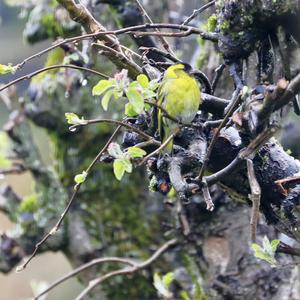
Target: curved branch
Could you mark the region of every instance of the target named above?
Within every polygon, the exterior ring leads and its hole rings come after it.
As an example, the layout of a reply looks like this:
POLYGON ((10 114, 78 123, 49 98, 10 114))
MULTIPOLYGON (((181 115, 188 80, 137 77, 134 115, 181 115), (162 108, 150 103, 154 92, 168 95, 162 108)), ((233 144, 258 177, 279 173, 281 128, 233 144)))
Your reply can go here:
POLYGON ((126 264, 132 267, 136 266, 136 262, 133 261, 129 259, 116 257, 104 257, 106 258, 102 258, 94 259, 87 263, 80 266, 69 273, 56 280, 43 291, 36 296, 35 295, 34 300, 37 300, 44 295, 53 289, 67 280, 73 277, 87 269, 88 269, 96 265, 97 265, 105 263, 117 263, 126 264))
POLYGON ((45 72, 53 69, 62 68, 68 68, 75 69, 92 73, 93 74, 100 76, 107 79, 110 77, 100 72, 87 68, 74 65, 68 65, 60 64, 58 65, 54 65, 46 67, 43 68, 38 70, 31 73, 18 78, 8 83, 1 87, 0 88, 0 92, 13 85, 21 81, 25 80, 29 80, 33 77, 43 72, 45 72))
POLYGON ((128 129, 137 133, 141 136, 147 140, 153 140, 154 143, 158 145, 160 145, 160 142, 156 141, 155 140, 153 137, 145 133, 141 130, 129 124, 122 121, 115 120, 111 119, 93 119, 91 120, 85 120, 86 123, 84 124, 76 124, 69 127, 71 128, 69 128, 71 131, 77 128, 78 127, 84 126, 92 124, 103 123, 108 123, 115 124, 128 128, 128 129))
POLYGON ((188 24, 196 17, 202 12, 215 4, 216 1, 211 1, 209 2, 198 9, 195 9, 191 15, 182 23, 182 25, 186 25, 188 24))
POLYGON ((147 267, 153 263, 156 260, 165 252, 170 248, 174 246, 178 243, 178 239, 172 239, 159 248, 150 258, 143 262, 132 267, 126 268, 121 269, 110 272, 94 280, 90 281, 90 283, 86 289, 84 289, 76 299, 77 300, 81 300, 92 291, 95 287, 99 285, 106 280, 113 277, 120 275, 125 275, 132 274, 147 267))
POLYGON ((110 35, 118 35, 126 33, 130 34, 133 31, 145 29, 150 28, 165 28, 181 30, 187 31, 187 30, 191 29, 191 33, 200 35, 202 38, 213 41, 213 42, 217 42, 219 36, 215 33, 208 33, 196 28, 184 25, 175 24, 161 23, 156 23, 152 24, 146 24, 126 27, 118 30, 112 31, 98 31, 91 33, 64 39, 45 49, 25 59, 20 63, 15 66, 19 69, 24 66, 24 64, 33 59, 41 56, 62 45, 69 43, 74 43, 78 41, 83 40, 95 38, 99 38, 103 36, 110 35))

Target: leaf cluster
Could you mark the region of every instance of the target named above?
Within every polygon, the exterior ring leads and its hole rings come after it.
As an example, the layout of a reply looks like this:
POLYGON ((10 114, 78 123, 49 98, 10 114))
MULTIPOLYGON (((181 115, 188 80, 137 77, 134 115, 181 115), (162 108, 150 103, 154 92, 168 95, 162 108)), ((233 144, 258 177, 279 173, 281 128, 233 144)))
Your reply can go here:
POLYGON ((255 243, 252 244, 252 248, 254 252, 254 256, 271 264, 271 266, 275 267, 277 264, 275 257, 276 250, 281 240, 275 239, 271 241, 265 236, 264 237, 262 242, 262 246, 259 245, 255 243))
POLYGON ((137 147, 131 147, 127 148, 124 152, 121 149, 120 145, 117 143, 111 143, 108 149, 108 153, 113 157, 115 158, 113 165, 113 169, 115 177, 120 181, 125 173, 125 172, 130 173, 132 172, 133 166, 131 160, 136 158, 140 158, 147 154, 144 150, 137 147))
POLYGON ((101 104, 104 110, 107 111, 111 99, 119 100, 121 98, 129 100, 128 101, 125 106, 125 115, 132 117, 136 116, 142 113, 144 110, 149 108, 145 103, 145 99, 150 99, 157 96, 155 91, 158 86, 158 81, 157 79, 149 81, 148 77, 143 74, 138 75, 135 81, 130 82, 127 70, 122 70, 121 72, 117 73, 114 77, 109 79, 101 80, 93 87, 92 94, 95 96, 102 96, 101 104))

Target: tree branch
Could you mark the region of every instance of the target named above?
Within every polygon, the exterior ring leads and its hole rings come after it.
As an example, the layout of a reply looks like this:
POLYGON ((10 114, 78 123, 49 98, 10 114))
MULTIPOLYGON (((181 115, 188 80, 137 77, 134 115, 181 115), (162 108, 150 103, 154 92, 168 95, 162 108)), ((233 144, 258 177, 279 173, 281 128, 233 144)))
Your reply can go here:
POLYGON ((86 289, 84 289, 76 299, 77 300, 83 300, 85 296, 87 296, 95 287, 99 285, 103 282, 110 278, 121 275, 127 275, 135 273, 147 267, 153 263, 156 260, 165 252, 170 248, 174 246, 178 243, 177 239, 172 239, 163 245, 148 259, 147 260, 132 267, 125 268, 110 272, 96 279, 92 280, 86 289))

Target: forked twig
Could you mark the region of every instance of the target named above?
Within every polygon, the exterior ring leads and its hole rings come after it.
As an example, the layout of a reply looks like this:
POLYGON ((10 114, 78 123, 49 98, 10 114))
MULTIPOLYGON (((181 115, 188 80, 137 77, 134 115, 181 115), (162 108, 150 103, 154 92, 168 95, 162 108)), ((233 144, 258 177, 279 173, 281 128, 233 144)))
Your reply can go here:
MULTIPOLYGON (((141 12, 145 17, 151 24, 155 24, 154 23, 151 18, 146 11, 143 6, 140 2, 139 0, 135 0, 135 1, 141 12)), ((171 55, 174 56, 174 54, 170 46, 167 41, 164 37, 160 36, 159 39, 161 42, 166 51, 170 52, 171 55)), ((158 31, 160 30, 156 29, 157 32, 160 32, 158 31)))
POLYGON ((211 1, 209 2, 198 9, 195 9, 191 15, 185 20, 184 21, 182 24, 183 25, 187 25, 196 17, 202 12, 208 8, 215 4, 215 1, 211 1))

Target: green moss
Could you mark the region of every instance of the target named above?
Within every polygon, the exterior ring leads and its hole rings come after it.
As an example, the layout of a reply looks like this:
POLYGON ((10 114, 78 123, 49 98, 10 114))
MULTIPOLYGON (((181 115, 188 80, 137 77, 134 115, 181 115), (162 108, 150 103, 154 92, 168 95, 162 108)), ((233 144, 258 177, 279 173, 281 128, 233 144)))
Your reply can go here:
POLYGON ((207 22, 207 25, 206 26, 208 31, 215 31, 217 23, 217 16, 216 14, 212 14, 214 15, 210 16, 207 22))
POLYGON ((208 55, 207 49, 204 44, 201 48, 200 52, 197 59, 197 68, 199 69, 203 68, 204 65, 207 59, 208 55))
POLYGON ((39 206, 38 205, 38 199, 36 194, 32 194, 24 198, 23 199, 18 209, 20 213, 25 213, 23 212, 32 213, 36 212, 39 206))
POLYGON ((55 37, 59 35, 62 36, 64 36, 64 34, 62 26, 57 21, 54 15, 55 14, 50 13, 44 15, 41 20, 41 23, 45 28, 49 37, 55 37))
POLYGON ((151 180, 150 180, 148 188, 150 192, 156 192, 157 190, 157 183, 158 185, 157 178, 154 176, 152 176, 151 180))
POLYGON ((201 284, 202 280, 202 276, 196 263, 193 257, 188 255, 189 254, 184 254, 183 257, 183 262, 185 266, 187 272, 191 277, 193 285, 193 298, 191 299, 198 300, 208 300, 208 298, 204 291, 202 286, 201 284))
POLYGON ((223 31, 227 31, 228 30, 230 26, 230 22, 228 20, 224 20, 220 25, 220 29, 223 31))
POLYGON ((292 155, 292 150, 291 149, 287 149, 286 152, 288 155, 292 155))

